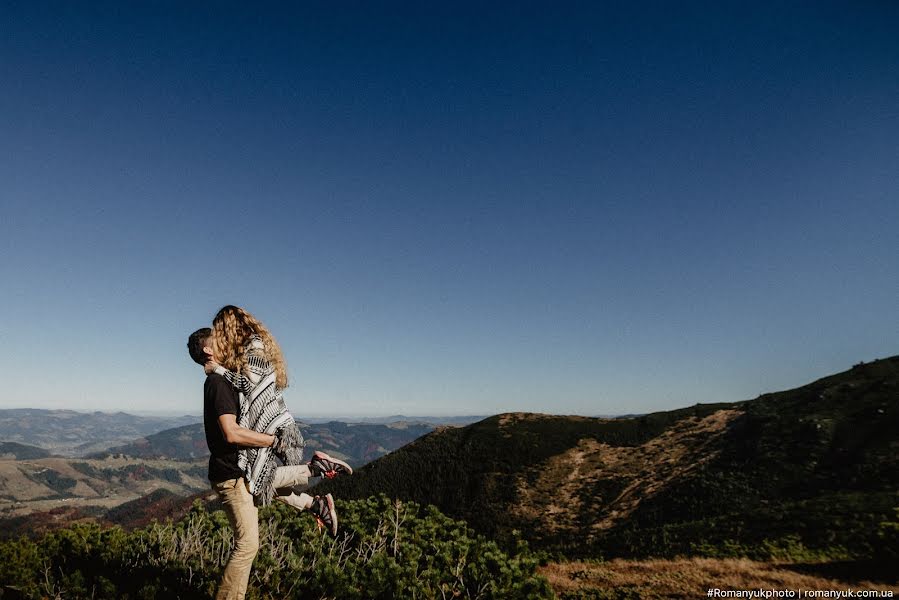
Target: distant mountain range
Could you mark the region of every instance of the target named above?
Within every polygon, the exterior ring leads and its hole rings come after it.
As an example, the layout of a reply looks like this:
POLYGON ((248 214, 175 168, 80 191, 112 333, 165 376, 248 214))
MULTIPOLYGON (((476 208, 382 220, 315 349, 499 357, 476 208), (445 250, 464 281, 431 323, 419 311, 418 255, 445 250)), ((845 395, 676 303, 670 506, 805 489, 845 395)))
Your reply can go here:
MULTIPOLYGON (((202 417, 194 415, 166 416, 150 416, 129 414, 124 412, 81 412, 70 410, 21 409, 0 409, 0 442, 13 442, 44 449, 55 455, 71 457, 85 456, 104 452, 110 448, 126 445, 138 439, 170 429, 202 423, 202 417)), ((396 429, 404 425, 413 426, 465 425, 485 418, 478 416, 414 417, 398 415, 393 417, 363 417, 319 418, 303 420, 311 425, 325 425, 333 423, 388 425, 396 429)), ((352 455, 361 458, 368 456, 376 457, 382 455, 372 451, 360 451, 352 455)), ((202 448, 198 448, 198 456, 202 454, 202 448)))
POLYGON ((470 424, 484 419, 488 415, 473 416, 469 415, 463 416, 417 416, 394 415, 382 417, 358 417, 310 419, 306 418, 302 419, 306 423, 325 423, 335 421, 350 423, 389 424, 399 423, 422 424, 437 426, 443 425, 462 426, 470 424))
MULTIPOLYGON (((333 421, 325 424, 312 424, 300 423, 300 428, 307 443, 306 456, 310 457, 314 451, 320 449, 347 461, 355 467, 364 465, 434 430, 434 425, 404 422, 385 424, 348 423, 333 421)), ((125 445, 110 448, 102 452, 93 454, 92 459, 119 455, 144 459, 168 459, 178 461, 189 461, 208 458, 209 454, 202 424, 194 424, 160 432, 137 440, 125 445)))
POLYGON ((137 416, 121 412, 114 413, 96 412, 88 413, 68 410, 18 409, 2 409, 0 413, 0 441, 14 442, 42 448, 60 456, 82 456, 170 428, 197 422, 198 416, 161 417, 137 416))
POLYGON ((446 514, 467 520, 476 530, 510 544, 519 534, 534 545, 571 556, 638 556, 691 554, 703 548, 729 548, 736 554, 802 550, 838 556, 874 556, 883 544, 877 530, 881 522, 895 520, 894 509, 899 502, 899 356, 864 364, 796 389, 740 402, 709 404, 627 418, 605 419, 514 413, 494 416, 462 428, 441 428, 359 470, 354 476, 323 483, 318 493, 331 492, 341 498, 362 498, 378 493, 435 505, 446 514))

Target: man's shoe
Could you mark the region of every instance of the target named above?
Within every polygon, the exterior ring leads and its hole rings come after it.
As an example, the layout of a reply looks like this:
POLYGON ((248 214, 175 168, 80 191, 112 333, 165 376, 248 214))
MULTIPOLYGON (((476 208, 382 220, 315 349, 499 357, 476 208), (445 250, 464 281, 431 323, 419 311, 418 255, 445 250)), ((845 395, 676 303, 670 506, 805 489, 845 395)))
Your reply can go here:
POLYGON ((353 470, 346 462, 336 459, 321 451, 316 451, 313 455, 312 459, 309 464, 309 467, 313 476, 318 476, 332 479, 339 474, 352 474, 353 470))
POLYGON ((332 537, 337 537, 338 518, 332 495, 328 494, 324 496, 314 496, 312 504, 309 510, 317 522, 319 530, 326 527, 332 537))

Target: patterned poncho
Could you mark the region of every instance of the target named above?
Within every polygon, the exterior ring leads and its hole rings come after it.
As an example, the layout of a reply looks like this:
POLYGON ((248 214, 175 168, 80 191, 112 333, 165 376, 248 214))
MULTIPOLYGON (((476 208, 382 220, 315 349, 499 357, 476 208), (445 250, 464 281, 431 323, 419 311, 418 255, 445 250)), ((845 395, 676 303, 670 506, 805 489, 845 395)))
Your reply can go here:
POLYGON ((238 466, 244 471, 249 490, 258 505, 268 505, 275 494, 273 483, 274 471, 279 466, 278 460, 287 465, 303 465, 303 450, 305 443, 295 420, 286 408, 281 389, 277 387, 274 366, 265 358, 263 341, 257 336, 252 336, 245 353, 244 373, 239 375, 218 366, 215 371, 224 376, 241 395, 239 425, 255 431, 278 436, 280 440, 278 452, 269 447, 241 447, 238 456, 238 466))

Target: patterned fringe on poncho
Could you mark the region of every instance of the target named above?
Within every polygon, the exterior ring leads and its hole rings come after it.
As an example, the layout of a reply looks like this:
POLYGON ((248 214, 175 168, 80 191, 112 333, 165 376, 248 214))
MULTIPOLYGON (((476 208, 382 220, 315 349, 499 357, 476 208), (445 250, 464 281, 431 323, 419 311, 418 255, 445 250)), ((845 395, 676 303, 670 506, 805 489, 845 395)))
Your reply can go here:
POLYGON ((282 463, 286 465, 299 465, 306 464, 303 459, 305 442, 298 426, 288 412, 289 422, 281 426, 264 432, 281 437, 279 451, 275 452, 272 448, 242 448, 238 456, 238 464, 244 471, 250 492, 254 497, 255 503, 260 506, 267 506, 272 500, 276 492, 273 483, 275 469, 282 463))
POLYGON ((304 465, 303 458, 304 439, 296 422, 286 408, 281 391, 275 384, 275 374, 269 363, 259 356, 249 355, 249 369, 263 376, 247 396, 241 395, 241 413, 238 422, 241 426, 259 432, 278 436, 280 440, 278 453, 269 447, 257 448, 241 448, 238 454, 238 466, 244 471, 249 490, 258 505, 264 506, 269 504, 275 495, 273 479, 279 461, 286 465, 304 465))

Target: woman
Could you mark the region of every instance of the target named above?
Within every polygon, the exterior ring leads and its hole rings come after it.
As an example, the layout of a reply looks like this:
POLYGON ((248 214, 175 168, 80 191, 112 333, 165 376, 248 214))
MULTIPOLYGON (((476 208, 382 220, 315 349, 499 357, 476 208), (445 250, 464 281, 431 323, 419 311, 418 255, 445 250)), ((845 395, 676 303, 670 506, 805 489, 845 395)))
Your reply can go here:
POLYGON ((244 472, 247 485, 257 504, 268 505, 274 496, 299 510, 310 510, 320 526, 326 526, 334 536, 337 530, 337 516, 331 495, 313 497, 305 493, 294 494, 293 485, 306 485, 309 476, 333 477, 339 474, 352 474, 349 464, 317 451, 309 464, 303 462, 304 438, 284 402, 282 391, 288 384, 285 362, 279 345, 261 322, 246 311, 233 305, 226 305, 213 318, 213 351, 220 363, 210 362, 205 367, 206 372, 222 375, 243 395, 238 423, 242 427, 275 436, 272 447, 241 447, 238 457, 238 465, 244 472), (286 465, 279 468, 278 459, 286 465))

